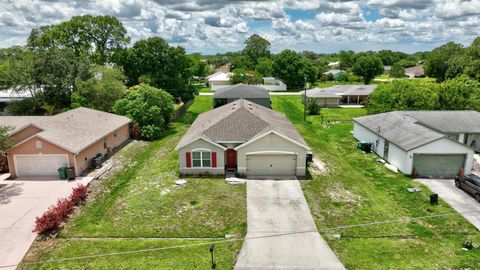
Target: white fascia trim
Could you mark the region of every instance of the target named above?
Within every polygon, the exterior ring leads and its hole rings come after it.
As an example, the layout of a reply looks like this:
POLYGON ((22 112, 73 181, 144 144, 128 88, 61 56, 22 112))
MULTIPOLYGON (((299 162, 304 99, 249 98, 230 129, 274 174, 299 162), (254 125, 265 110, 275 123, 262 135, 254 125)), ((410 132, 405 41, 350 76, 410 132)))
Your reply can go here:
POLYGON ((221 145, 210 140, 203 137, 199 137, 195 139, 184 144, 183 146, 179 147, 178 146, 174 149, 177 150, 178 150, 187 146, 190 144, 195 142, 199 140, 203 140, 220 148, 223 150, 226 150, 227 148, 221 145))
POLYGON ((280 137, 297 145, 301 147, 307 149, 305 150, 310 150, 310 148, 309 147, 298 142, 292 139, 277 132, 273 130, 270 131, 256 138, 238 146, 233 149, 236 150, 237 150, 258 140, 268 135, 273 134, 274 134, 280 137))

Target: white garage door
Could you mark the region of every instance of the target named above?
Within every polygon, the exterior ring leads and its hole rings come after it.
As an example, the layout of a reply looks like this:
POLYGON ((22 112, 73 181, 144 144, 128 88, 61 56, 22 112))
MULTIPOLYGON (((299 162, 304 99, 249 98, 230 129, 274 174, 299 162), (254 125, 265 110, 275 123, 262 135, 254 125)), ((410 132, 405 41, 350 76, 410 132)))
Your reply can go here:
POLYGON ((247 155, 247 177, 254 176, 296 176, 296 155, 247 155))
POLYGON ((58 171, 57 171, 60 167, 64 167, 68 166, 68 160, 66 155, 14 155, 14 158, 16 166, 17 176, 49 176, 58 175, 58 171))

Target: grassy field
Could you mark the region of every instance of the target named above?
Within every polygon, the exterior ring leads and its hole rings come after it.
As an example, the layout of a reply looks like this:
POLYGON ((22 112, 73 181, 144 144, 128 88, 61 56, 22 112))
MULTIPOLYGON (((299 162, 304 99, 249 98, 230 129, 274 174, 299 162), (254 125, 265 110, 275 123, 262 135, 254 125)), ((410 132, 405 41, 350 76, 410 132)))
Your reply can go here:
MULTIPOLYGON (((463 251, 460 246, 468 239, 480 244, 480 234, 476 229, 459 215, 454 215, 438 218, 391 223, 380 225, 342 229, 322 230, 326 228, 388 220, 392 220, 454 212, 444 201, 437 206, 430 206, 429 199, 430 191, 426 187, 403 175, 391 173, 382 166, 376 163, 377 156, 373 154, 366 154, 356 149, 354 140, 351 134, 353 123, 337 123, 326 127, 320 123, 320 116, 308 116, 307 122, 303 122, 303 108, 297 97, 287 96, 273 96, 272 101, 274 109, 285 112, 311 147, 315 157, 319 158, 326 163, 327 171, 324 175, 313 175, 313 180, 303 182, 302 187, 317 225, 325 239, 348 269, 480 269, 480 250, 463 251), (405 188, 415 186, 423 190, 418 193, 408 193, 405 188), (344 238, 338 239, 328 237, 333 234, 341 234, 344 238), (398 237, 406 235, 415 237, 406 239, 398 237), (390 238, 371 238, 387 236, 390 238)), ((343 120, 367 113, 364 109, 338 109, 328 109, 327 116, 330 120, 343 120)))
MULTIPOLYGON (((187 124, 192 122, 198 114, 211 108, 211 97, 197 97, 195 102, 178 123, 174 123, 163 139, 151 143, 133 142, 114 156, 122 160, 126 167, 92 186, 88 202, 68 221, 56 240, 36 242, 25 259, 23 267, 37 269, 76 268, 75 265, 83 265, 79 268, 96 268, 131 269, 138 268, 189 269, 209 269, 209 256, 208 245, 154 252, 76 261, 72 261, 69 267, 64 264, 27 264, 35 261, 58 258, 173 246, 196 244, 200 241, 186 240, 146 240, 140 238, 222 238, 227 234, 241 238, 246 234, 246 193, 244 185, 236 186, 226 184, 223 179, 188 179, 186 186, 176 186, 174 182, 178 177, 178 159, 175 146, 186 130, 187 124), (81 240, 77 238, 98 238, 94 240, 81 240), (132 238, 124 240, 108 239, 104 238, 132 238)), ((217 246, 217 258, 222 270, 232 268, 235 257, 241 246, 241 241, 231 243, 224 243, 217 246)))

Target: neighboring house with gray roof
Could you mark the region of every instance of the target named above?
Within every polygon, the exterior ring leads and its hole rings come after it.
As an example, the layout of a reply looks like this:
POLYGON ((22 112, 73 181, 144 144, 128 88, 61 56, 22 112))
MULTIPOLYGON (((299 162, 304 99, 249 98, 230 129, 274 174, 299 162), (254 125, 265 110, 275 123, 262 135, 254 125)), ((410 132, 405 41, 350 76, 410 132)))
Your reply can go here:
POLYGON ((422 65, 418 65, 413 67, 407 68, 405 70, 405 75, 410 78, 418 78, 425 77, 425 74, 424 69, 422 65))
POLYGON ((337 107, 341 105, 361 105, 375 90, 377 86, 375 85, 334 85, 329 87, 323 88, 316 88, 305 91, 302 91, 302 95, 306 94, 307 98, 317 100, 317 103, 322 107, 337 107))
POLYGON ((245 99, 251 101, 268 108, 271 108, 270 96, 266 90, 260 86, 248 85, 239 83, 235 85, 226 87, 219 89, 214 93, 213 98, 213 102, 214 108, 218 107, 239 99, 245 99))
POLYGON ((61 167, 74 167, 76 175, 79 175, 89 167, 92 159, 98 154, 105 154, 113 151, 129 139, 129 125, 131 120, 126 117, 81 107, 52 116, 0 116, 0 125, 13 127, 9 134, 15 141, 15 147, 7 153, 10 173, 12 177, 20 176, 37 176, 41 175, 52 176, 57 175, 57 170, 61 167))
POLYGON ((176 146, 179 156, 179 162, 180 172, 184 175, 225 175, 227 171, 235 172, 240 175, 249 177, 282 176, 304 176, 306 172, 306 161, 310 148, 285 115, 244 99, 239 99, 210 111, 200 114, 176 146))
POLYGON ((480 150, 480 113, 475 111, 396 111, 367 116, 354 119, 354 137, 360 141, 372 143, 372 150, 391 164, 395 166, 404 174, 431 177, 451 177, 461 174, 470 174, 472 169, 474 151, 480 150))

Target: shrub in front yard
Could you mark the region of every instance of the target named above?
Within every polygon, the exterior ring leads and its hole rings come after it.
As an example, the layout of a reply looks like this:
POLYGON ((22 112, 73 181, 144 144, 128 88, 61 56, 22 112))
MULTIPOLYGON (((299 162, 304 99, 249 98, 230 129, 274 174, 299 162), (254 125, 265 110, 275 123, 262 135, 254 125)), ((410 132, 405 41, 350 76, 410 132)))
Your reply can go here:
POLYGON ((88 191, 87 186, 83 185, 79 185, 73 189, 71 194, 68 198, 59 199, 55 205, 50 207, 42 216, 36 218, 36 223, 35 227, 33 231, 43 235, 47 235, 57 231, 62 223, 71 213, 78 204, 85 200, 88 191))

